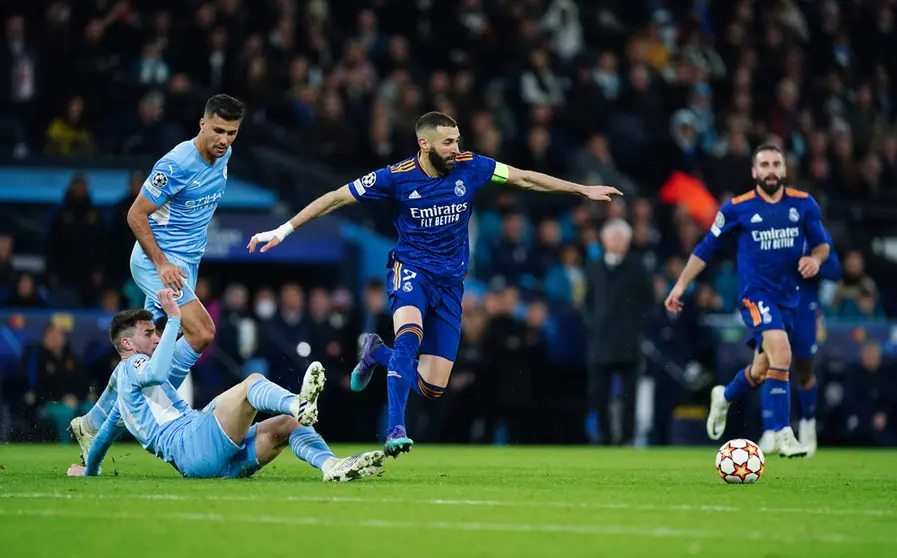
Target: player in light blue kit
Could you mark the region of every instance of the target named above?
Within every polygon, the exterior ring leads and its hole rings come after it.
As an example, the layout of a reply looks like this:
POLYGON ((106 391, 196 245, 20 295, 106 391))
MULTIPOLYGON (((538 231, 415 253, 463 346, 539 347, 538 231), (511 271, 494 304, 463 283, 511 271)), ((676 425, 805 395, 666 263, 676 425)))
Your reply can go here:
POLYGON ((117 399, 98 433, 89 453, 86 466, 72 465, 67 473, 72 476, 93 476, 99 473, 100 465, 110 445, 121 433, 121 422, 146 450, 172 465, 185 477, 208 478, 232 478, 249 476, 274 459, 288 444, 297 456, 324 471, 324 480, 350 480, 376 473, 386 456, 381 451, 369 452, 338 460, 310 425, 317 421, 317 401, 325 382, 324 372, 319 363, 313 363, 307 371, 299 395, 294 395, 256 374, 217 397, 202 411, 194 411, 181 398, 170 381, 175 342, 180 325, 181 313, 171 289, 162 289, 155 298, 169 317, 161 340, 152 322, 152 314, 145 310, 120 312, 110 325, 110 337, 122 359, 109 381, 117 390, 117 399), (252 424, 258 411, 281 415, 257 424, 252 424))
POLYGON ((460 133, 456 122, 444 113, 432 112, 422 116, 415 126, 420 152, 394 165, 375 171, 319 198, 277 229, 254 235, 248 246, 251 253, 262 242, 262 253, 276 246, 297 227, 348 204, 370 200, 392 200, 398 209, 394 220, 399 240, 387 261, 389 293, 395 333, 395 350, 391 349, 373 334, 365 340, 361 362, 352 373, 351 388, 357 392, 366 387, 377 364, 386 366, 390 424, 384 451, 393 457, 412 448, 413 442, 407 435, 404 415, 410 389, 429 399, 439 399, 447 386, 459 344, 461 327, 461 304, 469 257, 468 227, 474 196, 479 189, 490 184, 509 184, 534 191, 576 194, 592 200, 609 201, 612 194, 621 194, 616 188, 603 186, 584 186, 535 172, 516 169, 487 157, 459 150, 460 133))
MULTIPOLYGON (((237 136, 244 109, 243 102, 227 95, 219 94, 208 99, 196 138, 179 144, 156 163, 129 211, 128 222, 137 240, 132 251, 130 264, 133 279, 146 296, 145 308, 154 313, 156 320, 163 316, 155 293, 165 288, 174 289, 183 316, 181 324, 184 335, 175 345, 173 366, 177 373, 186 376, 203 351, 214 339, 215 326, 207 311, 194 293, 199 263, 207 244, 207 231, 214 213, 224 193, 227 180, 227 165, 232 153, 231 145, 237 136)), ((88 450, 93 437, 110 411, 114 396, 107 393, 101 396, 91 412, 72 421, 70 431, 83 450, 88 450)))

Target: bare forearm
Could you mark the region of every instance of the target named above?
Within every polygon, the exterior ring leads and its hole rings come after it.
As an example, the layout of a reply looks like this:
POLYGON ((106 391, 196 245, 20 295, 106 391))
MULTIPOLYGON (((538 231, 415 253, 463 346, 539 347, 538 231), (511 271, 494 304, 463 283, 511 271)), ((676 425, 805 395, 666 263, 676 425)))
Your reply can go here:
POLYGON ((689 258, 685 267, 677 280, 677 284, 684 288, 685 288, 706 268, 706 262, 692 253, 689 258))
POLYGON ((128 214, 128 223, 138 242, 146 255, 157 267, 161 264, 167 262, 167 258, 158 245, 148 221, 148 216, 131 210, 128 214))
POLYGON ((332 191, 318 198, 305 207, 297 214, 289 220, 289 224, 295 229, 302 226, 310 221, 328 214, 350 203, 344 196, 340 196, 337 191, 332 191))
POLYGON ((531 171, 525 171, 521 177, 513 182, 513 185, 526 189, 541 192, 551 192, 577 194, 582 194, 583 186, 578 184, 547 175, 542 173, 531 171))
POLYGON ((810 254, 820 265, 826 261, 830 257, 831 248, 829 244, 825 243, 818 246, 813 249, 810 254))

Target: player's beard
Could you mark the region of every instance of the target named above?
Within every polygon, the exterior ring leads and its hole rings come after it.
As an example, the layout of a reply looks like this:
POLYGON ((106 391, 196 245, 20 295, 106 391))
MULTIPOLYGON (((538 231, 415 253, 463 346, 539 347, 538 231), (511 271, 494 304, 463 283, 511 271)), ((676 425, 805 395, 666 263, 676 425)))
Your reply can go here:
POLYGON ((767 195, 771 196, 775 195, 783 185, 783 178, 772 176, 777 179, 771 183, 765 179, 770 177, 755 180, 757 184, 767 195))
POLYGON ((454 165, 454 155, 450 156, 448 160, 442 158, 434 149, 426 153, 432 167, 441 175, 448 174, 452 169, 454 165))

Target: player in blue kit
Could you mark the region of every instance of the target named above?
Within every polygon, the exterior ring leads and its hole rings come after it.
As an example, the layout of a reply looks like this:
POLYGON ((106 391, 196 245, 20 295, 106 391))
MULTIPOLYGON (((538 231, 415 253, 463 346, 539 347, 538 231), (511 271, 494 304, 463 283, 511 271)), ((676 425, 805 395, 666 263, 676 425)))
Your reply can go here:
MULTIPOLYGON (((798 379, 797 393, 799 404, 799 415, 798 440, 808 451, 807 456, 811 457, 817 450, 817 437, 815 416, 818 397, 818 392, 814 371, 814 358, 817 351, 820 322, 822 318, 819 290, 821 280, 837 281, 841 280, 841 268, 837 253, 832 249, 829 257, 820 267, 818 275, 800 282, 799 302, 793 313, 794 322, 790 337, 793 357, 793 368, 798 379)), ((762 415, 764 426, 764 432, 758 444, 765 453, 775 451, 775 437, 770 422, 773 416, 772 409, 773 404, 769 386, 764 383, 762 387, 762 415)), ((826 231, 827 242, 832 245, 831 238, 826 231)))
POLYGON ((389 427, 384 451, 394 457, 411 449, 413 442, 407 435, 404 415, 410 389, 427 398, 435 399, 441 396, 447 386, 460 339, 463 282, 468 270, 469 248, 468 226, 475 192, 487 184, 509 184, 536 191, 577 194, 592 200, 607 201, 619 190, 605 186, 584 186, 534 172, 517 169, 489 158, 459 150, 460 133, 456 122, 444 113, 430 112, 420 117, 415 129, 420 150, 417 155, 391 166, 377 170, 317 199, 277 229, 254 235, 247 246, 251 253, 262 242, 262 253, 280 244, 295 228, 348 204, 370 200, 392 200, 397 209, 394 221, 399 241, 389 255, 387 280, 395 334, 395 349, 388 348, 376 335, 365 339, 361 361, 352 373, 351 388, 357 392, 365 388, 377 364, 387 367, 387 382, 389 405, 389 427))
MULTIPOLYGON (((244 103, 227 95, 219 94, 209 98, 199 124, 200 130, 194 139, 180 143, 156 163, 129 211, 128 222, 136 238, 130 264, 133 279, 146 296, 145 307, 159 319, 162 315, 156 293, 164 288, 174 289, 183 317, 181 325, 184 335, 176 344, 173 367, 185 377, 199 358, 201 352, 214 340, 215 326, 207 311, 194 293, 199 264, 208 241, 207 231, 213 215, 224 193, 227 180, 227 165, 232 153, 231 145, 237 136, 244 111, 244 103)), ((110 411, 114 398, 106 393, 86 416, 73 419, 69 429, 82 448, 89 448, 93 437, 110 411)))
POLYGON ((724 434, 730 401, 764 382, 769 384, 771 418, 769 424, 775 435, 776 448, 783 457, 803 457, 808 452, 797 440, 790 425, 790 394, 789 373, 792 363, 792 351, 788 335, 793 325, 793 313, 799 303, 799 289, 803 280, 817 276, 820 266, 829 258, 830 248, 822 225, 819 206, 810 194, 784 187, 786 166, 783 152, 775 145, 762 145, 754 152, 752 174, 757 184, 752 191, 729 200, 721 208, 709 232, 695 249, 665 302, 668 311, 678 313, 682 308, 681 298, 689 285, 703 270, 725 235, 738 234, 737 265, 741 282, 742 317, 752 334, 749 343, 755 350, 752 366, 738 372, 728 386, 715 386, 711 393, 711 406, 707 421, 708 437, 717 441, 724 434), (810 248, 810 255, 804 255, 805 242, 810 248))
POLYGON ((152 314, 146 310, 119 312, 110 326, 110 337, 122 359, 109 381, 117 390, 117 399, 98 433, 88 456, 86 466, 74 465, 68 470, 71 476, 93 476, 99 473, 99 467, 110 445, 123 431, 120 424, 124 425, 145 449, 172 465, 186 477, 213 478, 248 477, 278 456, 289 445, 296 455, 324 472, 324 480, 350 480, 377 473, 385 457, 382 451, 368 452, 343 459, 336 458, 318 434, 309 426, 317 420, 317 401, 325 381, 323 367, 314 362, 307 371, 299 395, 294 395, 256 374, 251 375, 240 384, 220 395, 201 411, 192 410, 178 394, 170 381, 175 342, 180 324, 180 311, 171 289, 163 289, 156 297, 169 317, 161 338, 152 322, 152 314), (252 424, 258 411, 281 415, 257 424, 252 424))

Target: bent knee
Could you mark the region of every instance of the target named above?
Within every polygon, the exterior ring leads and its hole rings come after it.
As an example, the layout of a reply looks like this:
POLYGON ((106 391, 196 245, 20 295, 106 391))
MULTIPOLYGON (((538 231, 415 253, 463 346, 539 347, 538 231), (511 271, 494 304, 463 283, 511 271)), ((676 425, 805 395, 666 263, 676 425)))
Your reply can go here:
POLYGON ((252 373, 245 379, 243 383, 248 387, 249 387, 259 380, 265 379, 264 375, 257 373, 252 373))
POLYGON ((208 323, 203 325, 197 332, 195 336, 195 340, 196 344, 201 346, 204 349, 211 345, 214 340, 216 332, 216 328, 213 322, 209 321, 208 323))

